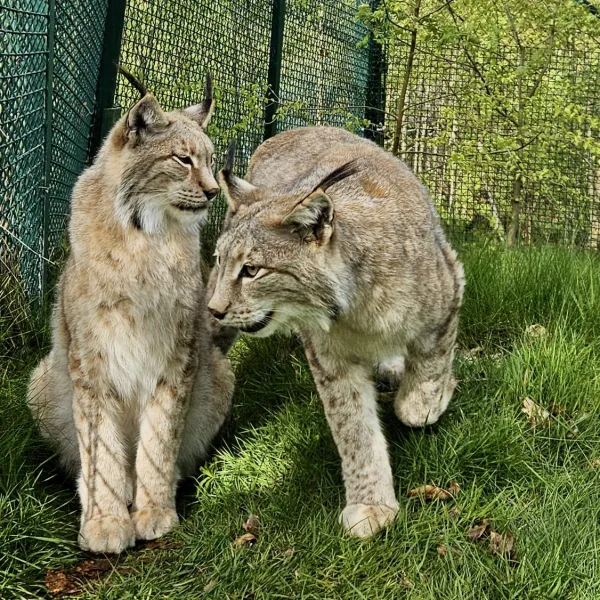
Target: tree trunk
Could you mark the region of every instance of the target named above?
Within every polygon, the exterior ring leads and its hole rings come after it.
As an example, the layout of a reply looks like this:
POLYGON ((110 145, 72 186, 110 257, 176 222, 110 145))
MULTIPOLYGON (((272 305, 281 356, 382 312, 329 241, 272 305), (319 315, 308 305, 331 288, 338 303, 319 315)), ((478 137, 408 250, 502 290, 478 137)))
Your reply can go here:
MULTIPOLYGON (((397 108, 396 125, 393 139, 392 154, 398 156, 403 125, 408 85, 411 77, 416 50, 417 36, 417 27, 415 24, 415 28, 411 31, 411 39, 406 68, 403 78, 402 85, 398 99, 397 108)), ((420 8, 421 0, 417 0, 414 11, 415 18, 418 19, 420 8)))
MULTIPOLYGON (((507 246, 512 247, 515 245, 519 228, 520 216, 522 210, 523 190, 523 185, 520 159, 517 165, 517 170, 513 183, 511 209, 511 215, 507 238, 507 246)), ((518 76, 518 102, 517 125, 516 137, 517 141, 517 153, 519 157, 521 156, 523 143, 522 135, 525 118, 525 106, 523 84, 523 69, 525 65, 525 53, 523 48, 517 38, 517 44, 519 45, 520 65, 521 71, 518 76)))
POLYGON ((510 248, 515 245, 517 236, 522 205, 522 178, 520 173, 518 173, 515 178, 513 185, 512 195, 511 216, 507 239, 507 244, 510 248))

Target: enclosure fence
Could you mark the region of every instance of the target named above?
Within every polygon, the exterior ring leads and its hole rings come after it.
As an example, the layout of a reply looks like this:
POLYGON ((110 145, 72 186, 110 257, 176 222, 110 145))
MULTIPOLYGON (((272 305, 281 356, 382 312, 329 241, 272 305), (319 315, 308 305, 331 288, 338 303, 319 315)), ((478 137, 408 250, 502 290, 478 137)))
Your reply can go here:
POLYGON ((485 239, 517 243, 550 243, 596 249, 600 248, 600 167, 597 154, 597 119, 600 115, 600 52, 581 52, 574 48, 554 53, 523 81, 519 80, 520 66, 540 50, 535 48, 517 50, 509 47, 501 54, 482 51, 472 56, 456 45, 441 53, 439 46, 423 42, 412 50, 407 36, 389 36, 396 42, 387 48, 386 79, 386 121, 383 131, 386 147, 397 152, 428 187, 442 219, 455 238, 470 240, 485 239), (519 103, 519 85, 524 99, 519 103))
MULTIPOLYGON (((137 92, 116 74, 119 61, 142 79, 166 109, 181 108, 201 100, 206 72, 213 75, 217 108, 209 133, 215 144, 219 163, 230 138, 238 139, 237 169, 242 174, 253 151, 265 138, 285 129, 305 125, 332 125, 346 128, 375 140, 405 160, 427 185, 445 223, 456 238, 505 240, 511 236, 520 243, 549 242, 596 248, 600 242, 600 171, 585 142, 548 136, 556 119, 580 119, 597 112, 600 95, 600 54, 555 54, 536 86, 535 98, 523 108, 523 128, 515 129, 514 120, 468 93, 479 81, 475 60, 485 64, 486 56, 467 56, 457 44, 440 51, 424 42, 412 49, 406 36, 392 30, 380 44, 357 15, 358 0, 32 0, 4 0, 0 8, 0 261, 2 293, 8 285, 19 285, 32 300, 47 291, 51 275, 65 256, 70 192, 77 177, 93 157, 108 129, 137 98, 137 92), (566 109, 576 104, 579 112, 569 118, 566 109)), ((514 69, 516 56, 509 52, 493 57, 498 76, 485 83, 489 86, 507 86, 503 72, 514 69)), ((216 202, 203 233, 204 243, 210 247, 219 231, 225 204, 216 202)), ((584 135, 596 135, 591 125, 584 135)))

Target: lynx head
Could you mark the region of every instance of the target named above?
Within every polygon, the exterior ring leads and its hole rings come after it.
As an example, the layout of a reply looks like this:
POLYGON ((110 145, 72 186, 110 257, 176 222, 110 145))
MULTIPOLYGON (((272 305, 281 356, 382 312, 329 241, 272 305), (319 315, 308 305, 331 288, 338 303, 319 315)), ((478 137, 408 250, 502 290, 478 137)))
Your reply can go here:
POLYGON ((327 189, 355 172, 355 164, 348 163, 329 174, 309 193, 293 193, 275 196, 270 190, 256 187, 232 174, 233 150, 231 146, 226 166, 220 173, 220 181, 229 205, 229 212, 224 230, 217 244, 216 263, 211 279, 212 296, 208 306, 213 315, 225 325, 263 338, 278 330, 295 330, 313 327, 328 329, 331 323, 348 305, 348 287, 344 282, 348 267, 341 259, 337 241, 334 208, 327 189))
POLYGON ((213 174, 214 160, 214 148, 206 132, 214 107, 211 78, 207 75, 204 101, 183 110, 163 111, 156 99, 147 92, 115 126, 101 152, 100 163, 106 165, 116 189, 115 213, 124 227, 132 227, 148 232, 161 231, 169 220, 184 225, 198 225, 204 218, 211 201, 220 190, 213 174))

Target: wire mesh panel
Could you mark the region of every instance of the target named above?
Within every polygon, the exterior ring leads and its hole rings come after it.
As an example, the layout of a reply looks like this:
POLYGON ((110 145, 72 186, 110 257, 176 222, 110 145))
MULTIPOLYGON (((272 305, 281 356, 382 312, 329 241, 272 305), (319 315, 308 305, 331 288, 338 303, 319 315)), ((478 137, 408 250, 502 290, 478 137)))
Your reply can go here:
POLYGON ((48 237, 49 259, 56 260, 63 255, 64 246, 64 234, 69 212, 69 200, 73 185, 86 163, 90 130, 94 113, 96 92, 107 6, 107 0, 56 0, 56 26, 54 56, 51 173, 49 194, 48 237))
POLYGON ((83 2, 76 0, 59 0, 55 3, 36 0, 9 0, 0 7, 0 258, 3 272, 2 285, 19 285, 31 300, 42 292, 46 269, 61 256, 64 246, 64 233, 69 210, 69 198, 73 184, 86 162, 88 141, 95 103, 95 95, 106 10, 106 0, 83 2))
MULTIPOLYGON (((469 240, 492 239, 510 243, 554 243, 600 248, 599 127, 597 103, 600 92, 600 51, 596 43, 585 44, 578 33, 570 39, 556 40, 552 31, 535 47, 527 47, 510 27, 517 27, 509 20, 504 32, 501 17, 491 33, 487 30, 476 44, 463 30, 468 31, 464 16, 454 21, 452 9, 443 1, 427 3, 429 13, 439 20, 434 25, 405 12, 391 15, 385 4, 379 32, 386 46, 385 69, 385 146, 405 160, 428 187, 442 217, 455 237, 469 240)), ((424 4, 417 0, 405 5, 417 10, 424 4)), ((600 20, 591 18, 591 27, 600 32, 600 20)), ((586 19, 584 13, 575 13, 573 18, 586 19)))
POLYGON ((303 0, 287 0, 279 105, 277 116, 279 130, 308 125, 327 125, 345 127, 360 134, 364 125, 367 84, 369 77, 369 48, 365 41, 369 30, 356 19, 357 5, 356 0, 328 0, 324 2, 307 2, 303 0))
POLYGON ((44 195, 40 187, 43 183, 44 174, 45 106, 47 40, 47 3, 40 0, 5 0, 0 10, 0 270, 4 275, 0 280, 2 286, 22 284, 26 291, 33 293, 41 289, 42 273, 44 195))
MULTIPOLYGON (((214 77, 217 109, 209 131, 219 155, 224 152, 229 139, 236 138, 238 145, 237 168, 242 174, 252 153, 263 140, 265 99, 267 89, 273 0, 226 0, 218 2, 188 0, 145 1, 127 4, 121 62, 143 78, 152 92, 166 108, 180 108, 201 100, 205 72, 210 71, 214 77)), ((368 77, 368 49, 357 45, 367 36, 367 28, 356 21, 356 0, 330 0, 326 3, 291 0, 286 6, 281 89, 276 116, 279 130, 306 124, 327 124, 347 127, 359 131, 365 116, 365 95, 368 77)), ((224 212, 223 200, 216 202, 204 231, 205 241, 209 245, 217 235, 224 212)), ((136 93, 125 81, 120 80, 116 99, 121 106, 128 107, 136 100, 136 93)))

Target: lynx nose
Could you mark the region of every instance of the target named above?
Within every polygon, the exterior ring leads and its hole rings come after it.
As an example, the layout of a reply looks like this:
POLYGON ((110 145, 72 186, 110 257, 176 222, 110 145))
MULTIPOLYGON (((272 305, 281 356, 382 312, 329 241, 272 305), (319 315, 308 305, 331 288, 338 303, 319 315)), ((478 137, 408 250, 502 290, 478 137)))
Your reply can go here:
POLYGON ((225 317, 226 313, 225 312, 221 312, 209 306, 208 308, 210 312, 216 319, 221 320, 225 317))
POLYGON ((213 199, 218 193, 219 192, 219 188, 212 188, 214 189, 205 190, 204 193, 206 197, 209 201, 213 199))

